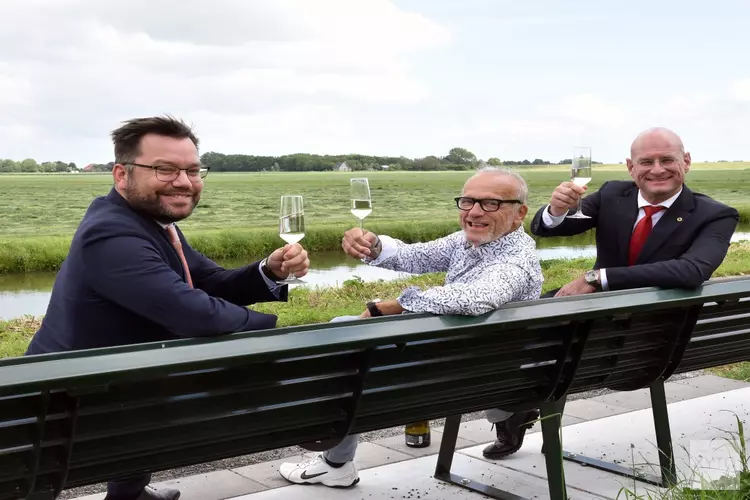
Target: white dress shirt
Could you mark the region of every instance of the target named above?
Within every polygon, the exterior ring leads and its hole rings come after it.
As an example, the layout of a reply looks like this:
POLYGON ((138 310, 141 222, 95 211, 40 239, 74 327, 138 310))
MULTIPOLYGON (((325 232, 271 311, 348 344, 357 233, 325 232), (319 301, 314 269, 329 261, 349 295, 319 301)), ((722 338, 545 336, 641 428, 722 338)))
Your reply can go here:
MULTIPOLYGON (((558 226, 566 220, 566 214, 558 216, 553 216, 549 211, 549 204, 542 215, 542 221, 544 226, 548 228, 553 228, 558 226)), ((638 204, 639 212, 635 223, 633 229, 645 215, 644 206, 652 206, 642 195, 639 189, 638 196, 638 204)), ((676 200, 682 192, 682 187, 678 193, 663 202, 653 206, 662 206, 668 209, 676 200)), ((606 274, 606 269, 600 269, 600 280, 603 290, 608 290, 606 274)), ((666 210, 662 210, 652 214, 652 228, 656 225, 666 210)))

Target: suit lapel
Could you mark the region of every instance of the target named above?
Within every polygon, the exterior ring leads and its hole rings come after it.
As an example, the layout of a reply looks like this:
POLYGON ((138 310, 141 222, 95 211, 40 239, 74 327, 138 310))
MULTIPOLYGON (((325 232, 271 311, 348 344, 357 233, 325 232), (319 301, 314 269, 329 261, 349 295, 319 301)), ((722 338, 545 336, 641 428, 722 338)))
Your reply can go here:
POLYGON ((617 238, 619 257, 618 261, 626 265, 628 258, 629 246, 632 233, 638 214, 638 203, 637 198, 638 190, 634 183, 632 188, 626 190, 621 197, 616 200, 616 204, 614 218, 619 222, 615 225, 617 228, 617 238))
POLYGON ((651 256, 666 242, 673 231, 686 222, 692 213, 694 206, 694 200, 692 192, 685 186, 683 186, 683 191, 671 207, 667 209, 657 223, 653 228, 651 233, 646 241, 638 258, 636 264, 646 263, 651 256))

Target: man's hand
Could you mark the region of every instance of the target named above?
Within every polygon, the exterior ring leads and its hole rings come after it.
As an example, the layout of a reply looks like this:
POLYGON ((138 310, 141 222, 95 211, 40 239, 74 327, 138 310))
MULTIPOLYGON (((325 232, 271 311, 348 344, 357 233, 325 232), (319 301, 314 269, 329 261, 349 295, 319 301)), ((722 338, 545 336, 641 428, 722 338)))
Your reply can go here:
POLYGON ((561 288, 555 296, 556 297, 579 295, 591 293, 595 292, 596 288, 585 281, 584 276, 582 276, 567 284, 561 288))
MULTIPOLYGON (((383 315, 390 315, 401 314, 405 309, 399 304, 397 300, 391 300, 387 301, 383 301, 375 305, 381 311, 383 315)), ((371 317, 369 310, 365 308, 365 311, 359 316, 362 318, 367 318, 371 317)))
POLYGON ((354 228, 345 232, 342 242, 342 249, 349 255, 358 259, 362 259, 366 257, 377 258, 377 249, 372 248, 378 239, 376 234, 371 232, 364 232, 359 228, 354 228))
POLYGON ((554 216, 561 216, 568 212, 569 209, 573 208, 577 208, 579 200, 586 191, 586 187, 579 186, 569 181, 567 181, 560 184, 554 191, 550 200, 549 207, 550 214, 554 216))
POLYGON ((266 263, 271 272, 279 278, 284 279, 288 276, 290 272, 294 272, 296 277, 302 277, 306 275, 309 269, 310 263, 307 252, 299 243, 288 244, 283 247, 276 250, 268 257, 266 263))

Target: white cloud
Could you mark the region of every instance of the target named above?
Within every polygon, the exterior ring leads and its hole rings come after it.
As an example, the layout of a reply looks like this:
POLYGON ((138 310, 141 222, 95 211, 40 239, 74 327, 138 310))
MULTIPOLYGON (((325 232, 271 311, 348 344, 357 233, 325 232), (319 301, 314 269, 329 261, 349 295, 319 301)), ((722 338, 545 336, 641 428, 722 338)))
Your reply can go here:
POLYGON ((564 97, 558 102, 551 105, 546 109, 539 109, 543 112, 547 111, 551 115, 559 117, 572 124, 580 124, 585 126, 606 127, 618 127, 627 122, 631 117, 630 111, 626 109, 620 104, 593 94, 579 94, 564 97))
POLYGON ((745 78, 733 81, 730 85, 730 94, 735 100, 741 101, 750 102, 750 78, 745 78))
POLYGON ((318 133, 327 127, 318 122, 331 115, 321 110, 381 103, 414 104, 429 97, 429 83, 418 80, 409 62, 418 53, 450 43, 452 35, 446 28, 421 15, 400 10, 387 0, 301 0, 259 1, 216 0, 210 5, 203 0, 185 0, 179 3, 136 0, 6 0, 0 3, 0 16, 5 28, 0 33, 0 127, 20 127, 46 137, 36 143, 20 141, 0 148, 0 156, 72 156, 84 162, 74 143, 84 138, 101 137, 95 161, 110 153, 106 133, 124 118, 170 112, 194 121, 208 136, 234 135, 225 124, 240 123, 255 134, 283 138, 290 134, 318 133), (53 151, 39 151, 40 143, 55 144, 53 151), (197 117, 205 117, 211 125, 199 123, 197 117))

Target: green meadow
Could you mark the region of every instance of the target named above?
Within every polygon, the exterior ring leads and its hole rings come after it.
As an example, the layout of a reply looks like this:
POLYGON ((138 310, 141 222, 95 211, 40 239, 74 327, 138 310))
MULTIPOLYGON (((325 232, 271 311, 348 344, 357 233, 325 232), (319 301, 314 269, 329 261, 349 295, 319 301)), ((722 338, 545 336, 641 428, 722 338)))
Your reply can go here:
MULTIPOLYGON (((206 179, 202 200, 192 217, 180 224, 193 245, 210 257, 217 259, 248 258, 266 254, 283 243, 278 237, 277 226, 280 197, 284 194, 300 194, 304 196, 307 232, 302 244, 312 251, 338 250, 342 232, 358 223, 349 211, 349 178, 363 176, 369 177, 373 202, 373 214, 365 220, 365 227, 380 232, 385 232, 409 241, 418 241, 442 236, 458 229, 457 212, 453 199, 472 172, 400 172, 211 173, 206 179)), ((112 185, 111 174, 4 174, 0 176, 0 209, 5 216, 0 221, 0 272, 50 271, 58 269, 67 252, 71 237, 92 199, 108 192, 112 185)), ((744 222, 750 222, 750 200, 743 185, 750 180, 750 163, 695 164, 686 181, 693 190, 709 195, 740 210, 744 222)), ((545 204, 554 188, 569 176, 565 166, 518 168, 529 184, 531 213, 545 204)), ((604 181, 629 178, 625 165, 596 165, 590 190, 597 189, 604 181)))

